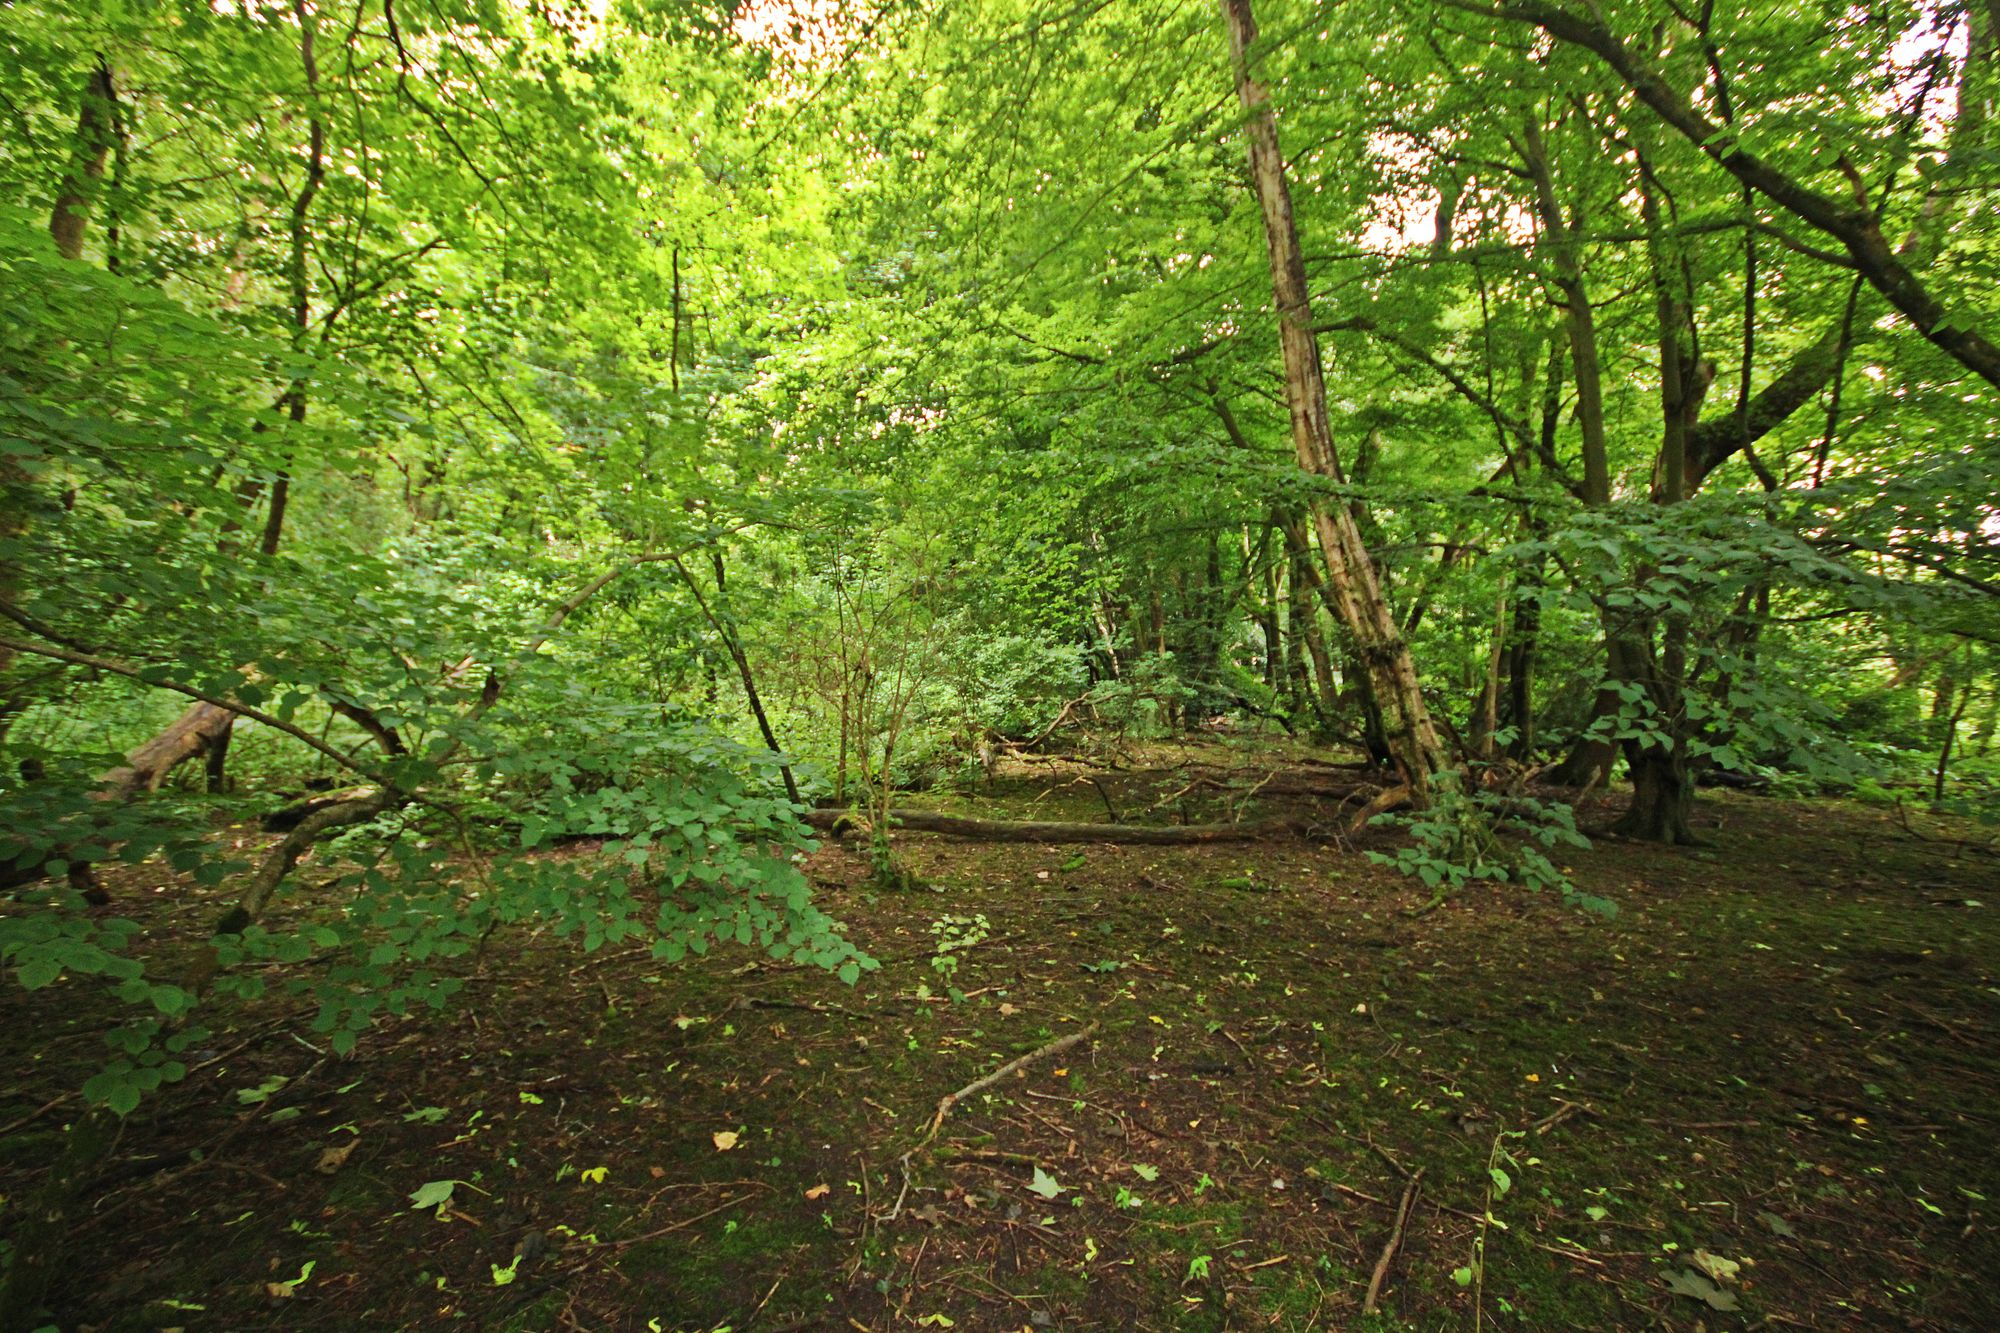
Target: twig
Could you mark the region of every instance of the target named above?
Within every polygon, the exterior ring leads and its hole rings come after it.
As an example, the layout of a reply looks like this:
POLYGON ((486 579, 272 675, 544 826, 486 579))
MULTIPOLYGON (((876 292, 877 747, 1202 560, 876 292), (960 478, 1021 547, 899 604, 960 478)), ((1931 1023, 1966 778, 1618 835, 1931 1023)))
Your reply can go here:
POLYGON ((970 1149, 947 1145, 938 1150, 938 1156, 947 1161, 986 1162, 997 1162, 1018 1165, 1037 1166, 1041 1160, 1029 1154, 996 1150, 970 1149))
POLYGON ((932 1121, 924 1137, 899 1159, 903 1180, 895 1205, 880 1221, 886 1223, 898 1219, 911 1185, 910 1166, 912 1157, 933 1141, 953 1106, 966 1098, 995 1085, 1008 1076, 1035 1061, 1064 1051, 1093 1035, 1098 1029, 1100 1023, 1093 1021, 1078 1031, 1053 1041, 998 1068, 991 1073, 940 1099, 932 1121))
POLYGON ((989 1074, 940 1099, 932 1122, 919 1148, 933 1140, 954 1105, 965 1099, 997 1084, 1007 1077, 1037 1060, 1058 1054, 1088 1038, 1098 1030, 1099 1024, 1093 1021, 1078 1031, 1053 1041, 1003 1065, 989 1074))
POLYGON ((1426 1168, 1419 1167, 1410 1177, 1401 1198, 1391 1235, 1385 1244, 1372 1273, 1363 1306, 1363 1315, 1373 1315, 1377 1309, 1381 1288, 1402 1241, 1408 1220, 1426 1168))
POLYGON ((1231 1265, 1231 1270, 1240 1275, 1287 1262, 1290 1258, 1289 1254, 1281 1254, 1277 1256, 1255 1263, 1240 1265, 1231 1265))
POLYGON ((679 1231, 718 1213, 734 1207, 743 1202, 743 1197, 726 1201, 718 1206, 686 1219, 638 1236, 620 1240, 584 1243, 587 1248, 618 1249, 637 1244, 679 1231))
POLYGON ((1577 1114, 1595 1118, 1597 1113, 1591 1108, 1582 1104, 1562 1099, 1556 1111, 1536 1122, 1533 1127, 1535 1133, 1543 1135, 1577 1114))

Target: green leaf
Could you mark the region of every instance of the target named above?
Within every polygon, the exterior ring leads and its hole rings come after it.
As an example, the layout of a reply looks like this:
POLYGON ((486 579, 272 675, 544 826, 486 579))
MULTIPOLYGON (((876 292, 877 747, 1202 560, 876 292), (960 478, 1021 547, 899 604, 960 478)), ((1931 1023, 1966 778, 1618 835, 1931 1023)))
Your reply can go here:
POLYGON ((452 1200, 457 1181, 450 1179, 427 1181, 409 1194, 412 1208, 419 1210, 440 1208, 452 1200))

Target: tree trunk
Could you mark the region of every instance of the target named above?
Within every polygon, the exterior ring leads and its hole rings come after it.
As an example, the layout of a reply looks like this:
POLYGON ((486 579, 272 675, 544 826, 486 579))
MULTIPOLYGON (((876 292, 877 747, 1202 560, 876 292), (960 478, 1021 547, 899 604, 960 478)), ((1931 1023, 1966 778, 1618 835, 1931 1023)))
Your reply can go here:
POLYGON ((1693 790, 1683 749, 1653 746, 1644 748, 1628 747, 1627 761, 1633 788, 1632 802, 1626 813, 1613 825, 1613 832, 1637 840, 1672 845, 1695 845, 1698 841, 1690 824, 1693 790))
MULTIPOLYGON (((1308 287, 1274 115, 1266 89, 1252 75, 1248 58, 1258 35, 1250 0, 1223 0, 1237 95, 1247 115, 1244 129, 1251 176, 1264 219, 1295 452, 1302 470, 1333 482, 1343 480, 1332 438, 1320 355, 1312 324, 1308 287)), ((1381 712, 1386 743, 1413 801, 1423 801, 1444 758, 1414 663, 1382 593, 1374 564, 1349 505, 1319 502, 1310 511, 1321 542, 1329 587, 1381 712)))
POLYGON ((59 255, 70 260, 82 259, 88 211, 104 174, 114 138, 115 90, 110 66, 101 58, 85 80, 79 106, 76 132, 70 161, 62 178, 48 228, 59 255))
POLYGON ((182 763, 226 743, 237 717, 233 712, 207 703, 198 703, 186 710, 173 724, 130 753, 125 764, 104 774, 101 781, 105 799, 129 800, 141 794, 157 790, 171 772, 182 763))
POLYGON ((1511 589, 1503 588, 1496 605, 1492 638, 1479 701, 1472 727, 1473 749, 1480 758, 1490 760, 1493 753, 1493 738, 1498 725, 1501 673, 1508 640, 1511 589))
MULTIPOLYGON (((1670 609, 1665 613, 1658 655, 1654 656, 1651 618, 1620 628, 1611 639, 1614 678, 1643 686, 1662 740, 1627 739, 1623 745, 1633 784, 1632 805, 1616 829, 1628 836, 1675 845, 1695 843, 1690 821, 1694 789, 1688 758, 1688 721, 1685 697, 1690 624, 1689 613, 1670 609)), ((1640 157, 1640 198, 1655 291, 1660 358, 1661 480, 1653 498, 1662 505, 1677 505, 1686 499, 1687 430, 1702 391, 1682 336, 1690 314, 1681 302, 1678 256, 1664 228, 1647 163, 1640 157)), ((1641 571, 1641 581, 1654 577, 1652 571, 1641 571)))

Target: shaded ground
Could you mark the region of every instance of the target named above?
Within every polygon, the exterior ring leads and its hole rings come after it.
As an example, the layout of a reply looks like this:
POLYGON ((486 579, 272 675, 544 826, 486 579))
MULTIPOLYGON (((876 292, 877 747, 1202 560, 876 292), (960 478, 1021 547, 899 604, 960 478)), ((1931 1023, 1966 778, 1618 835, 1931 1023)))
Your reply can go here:
MULTIPOLYGON (((731 951, 669 970, 634 952, 584 956, 568 941, 523 937, 495 950, 458 1008, 377 1028, 346 1061, 319 1052, 304 1015, 246 1011, 187 1084, 145 1105, 124 1131, 116 1171, 78 1231, 59 1297, 70 1321, 113 1328, 860 1329, 1455 1329, 1483 1322, 1511 1329, 1858 1327, 1979 1330, 2000 1327, 2000 1248, 1989 1215, 2000 1192, 2000 997, 1995 858, 1875 810, 1706 794, 1701 849, 1673 853, 1606 842, 1571 859, 1579 884, 1620 904, 1609 922, 1507 888, 1476 890, 1414 917, 1430 896, 1343 846, 1299 840, 1202 848, 988 846, 908 837, 909 865, 936 891, 872 892, 860 852, 830 845, 813 860, 823 902, 884 965, 857 989, 731 951), (902 1164, 946 1093, 1093 1020, 1095 1036, 956 1107, 932 1147, 902 1164), (1409 1181, 1423 1173, 1373 1319, 1360 1311, 1409 1181), (986 932, 941 971, 934 928, 986 932), (409 1208, 410 1192, 435 1180, 460 1181, 444 1210, 409 1208)), ((0 1192, 19 1200, 54 1148, 65 1107, 31 1118, 97 1055, 92 1037, 47 1038, 68 1016, 61 982, 0 1036, 11 1079, 0 1116, 0 1192)), ((1099 790, 1051 769, 954 807, 1002 817, 1101 818, 1099 790)), ((1190 771, 1101 775, 1106 796, 1129 812, 1186 785, 1190 771)), ((164 931, 181 890, 119 908, 164 931)), ((1265 796, 1253 810, 1306 810, 1312 798, 1265 796)))

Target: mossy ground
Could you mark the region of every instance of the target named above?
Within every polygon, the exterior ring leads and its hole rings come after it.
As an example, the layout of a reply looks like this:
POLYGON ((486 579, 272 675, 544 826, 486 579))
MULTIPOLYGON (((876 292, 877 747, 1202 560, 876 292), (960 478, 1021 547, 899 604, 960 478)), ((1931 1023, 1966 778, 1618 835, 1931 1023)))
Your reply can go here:
MULTIPOLYGON (((2000 1327, 1993 1204, 2000 1196, 1996 858, 1933 824, 1857 807, 1705 794, 1697 850, 1604 843, 1571 859, 1579 885, 1619 905, 1609 921, 1503 887, 1480 887, 1418 916, 1430 896, 1337 841, 1178 848, 983 845, 909 836, 901 853, 927 890, 870 890, 864 848, 829 845, 812 862, 822 901, 884 965, 858 986, 725 953, 669 970, 638 953, 578 954, 570 942, 528 935, 489 952, 460 1006, 379 1028, 345 1061, 318 1050, 301 1014, 141 1108, 81 1223, 57 1294, 66 1324, 129 1328, 862 1329, 1459 1329, 1525 1329, 1852 1327, 1979 1330, 2000 1327), (1092 1020, 1092 1039, 955 1108, 932 1147, 914 1153, 941 1095, 1092 1020), (932 965, 933 922, 983 913, 991 929, 946 978, 932 965), (1424 1175, 1374 1317, 1360 1308, 1408 1180, 1424 1175), (444 1214, 408 1209, 409 1192, 439 1178, 462 1181, 444 1214), (1733 1266, 1711 1286, 1727 1311, 1670 1288, 1733 1266), (291 1079, 269 1104, 238 1100, 274 1073, 291 1079), (355 1147, 330 1175, 315 1170, 324 1148, 355 1147), (547 1251, 507 1268, 531 1231, 547 1251)), ((57 985, 0 1040, 14 1070, 0 1122, 20 1119, 77 1081, 93 1049, 57 985)), ((1054 768, 952 802, 992 816, 1102 817, 1099 793, 1054 768)), ((0 1190, 19 1201, 56 1144, 64 1107, 0 1136, 0 1190)), ((1128 810, 1185 785, 1186 771, 1098 775, 1128 810)), ((171 894, 120 906, 162 932, 213 917, 171 894)), ((260 1010, 213 1040, 219 1054, 283 1014, 260 1010)))

